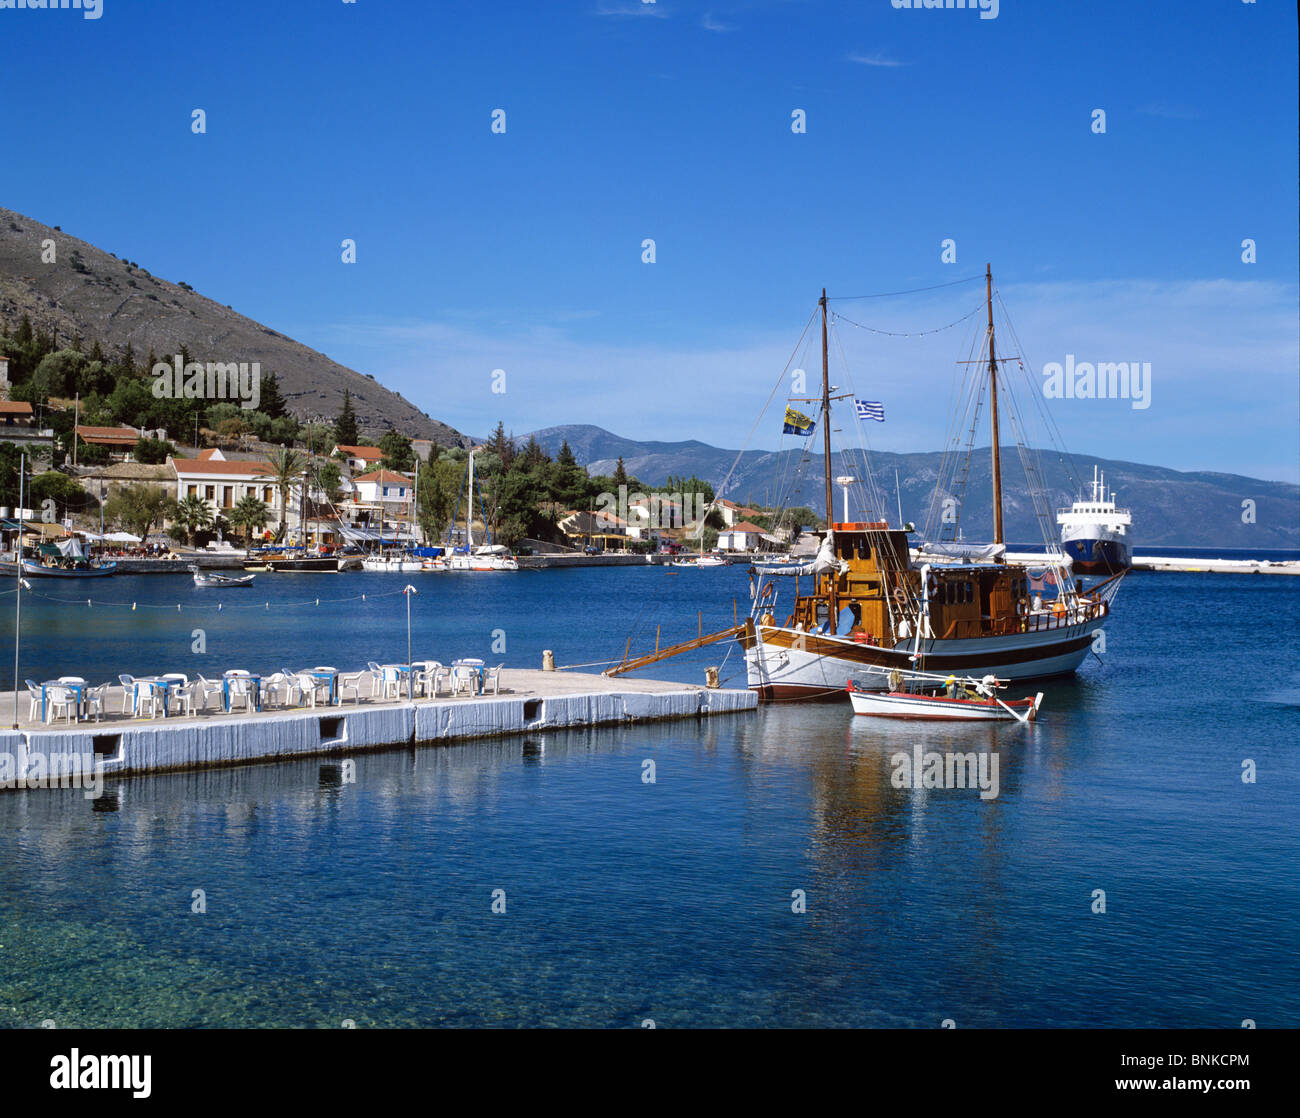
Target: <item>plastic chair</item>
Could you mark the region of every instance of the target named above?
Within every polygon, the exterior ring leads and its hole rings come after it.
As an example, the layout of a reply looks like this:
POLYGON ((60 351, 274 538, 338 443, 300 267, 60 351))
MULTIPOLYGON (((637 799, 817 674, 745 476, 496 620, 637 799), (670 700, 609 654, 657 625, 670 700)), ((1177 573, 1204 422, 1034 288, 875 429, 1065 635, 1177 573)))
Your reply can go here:
POLYGON ((434 661, 428 661, 420 677, 426 685, 427 694, 435 699, 440 693, 441 685, 444 680, 448 681, 448 689, 450 690, 451 671, 440 662, 434 661))
POLYGON ((42 702, 42 694, 40 685, 29 679, 25 681, 29 691, 30 706, 29 709, 29 720, 34 721, 38 720, 40 717, 42 702))
POLYGON ((242 701, 245 711, 252 713, 255 707, 257 695, 255 690, 258 684, 247 676, 231 677, 227 682, 230 701, 230 712, 233 713, 236 702, 242 701))
POLYGON ((209 697, 216 697, 220 704, 223 688, 221 681, 208 680, 199 673, 195 680, 190 686, 192 700, 197 700, 200 711, 206 711, 209 697))
POLYGON ((85 694, 88 718, 93 712, 96 722, 100 722, 105 710, 106 701, 110 683, 105 683, 97 687, 86 689, 85 694))
POLYGON ((300 672, 295 674, 296 685, 301 695, 302 700, 313 708, 317 705, 319 689, 323 686, 328 687, 328 682, 319 680, 308 672, 300 672))
POLYGON ((487 670, 484 679, 483 690, 486 694, 487 686, 491 682, 493 694, 499 694, 500 680, 500 675, 504 667, 504 662, 493 668, 487 670))
POLYGON ((57 716, 57 710, 61 708, 67 722, 71 723, 74 719, 76 704, 76 694, 69 687, 55 686, 47 687, 46 696, 46 722, 50 724, 57 716))
POLYGON ((463 665, 454 665, 452 671, 452 695, 458 694, 463 688, 467 694, 474 694, 477 681, 477 672, 474 668, 463 665))
POLYGON ((122 714, 134 713, 135 683, 134 677, 128 674, 120 674, 118 678, 123 688, 123 701, 122 714))
POLYGON ((339 695, 341 703, 347 696, 347 692, 352 691, 358 705, 361 700, 361 684, 363 680, 369 680, 370 684, 367 697, 374 697, 376 676, 373 671, 368 669, 354 673, 340 674, 339 679, 339 695))
POLYGON ((394 667, 390 666, 382 668, 382 674, 383 697, 386 699, 390 697, 390 691, 392 699, 400 699, 403 674, 394 667))
POLYGON ((277 672, 264 679, 261 685, 263 705, 272 705, 277 701, 278 693, 283 689, 284 695, 279 704, 283 707, 288 707, 295 687, 294 681, 282 672, 277 672))

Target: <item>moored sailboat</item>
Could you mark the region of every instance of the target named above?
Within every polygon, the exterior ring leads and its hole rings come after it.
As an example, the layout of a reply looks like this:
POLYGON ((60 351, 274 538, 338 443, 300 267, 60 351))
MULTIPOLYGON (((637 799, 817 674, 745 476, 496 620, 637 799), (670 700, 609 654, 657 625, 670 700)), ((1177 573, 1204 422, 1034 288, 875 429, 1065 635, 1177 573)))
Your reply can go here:
POLYGON ((744 650, 748 685, 765 701, 844 698, 855 676, 861 689, 884 690, 889 671, 927 670, 956 676, 1020 681, 1069 674, 1078 669, 1107 617, 1119 579, 1106 580, 1087 593, 1067 577, 1066 562, 1054 540, 1045 539, 1058 593, 1048 604, 1032 596, 1028 568, 1005 560, 998 398, 999 360, 995 347, 992 276, 986 269, 987 326, 984 353, 977 364, 987 373, 992 435, 993 544, 978 547, 939 542, 921 545, 917 559, 911 557, 907 527, 892 527, 883 519, 835 522, 831 440, 833 399, 829 375, 826 293, 820 298, 822 375, 820 405, 824 452, 827 529, 818 554, 808 562, 751 570, 751 611, 743 624, 619 664, 609 674, 618 674, 705 644, 735 638, 744 650), (778 621, 781 579, 794 578, 793 604, 778 621))

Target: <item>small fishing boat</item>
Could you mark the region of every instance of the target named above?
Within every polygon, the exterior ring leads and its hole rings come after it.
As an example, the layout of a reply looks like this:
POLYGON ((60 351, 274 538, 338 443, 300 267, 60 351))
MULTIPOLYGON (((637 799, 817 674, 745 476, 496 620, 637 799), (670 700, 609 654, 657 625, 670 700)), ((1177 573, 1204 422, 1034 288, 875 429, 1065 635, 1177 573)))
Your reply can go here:
MULTIPOLYGON (((27 577, 39 578, 84 579, 111 576, 117 571, 117 563, 88 557, 75 537, 54 543, 41 543, 36 548, 24 547, 19 556, 22 574, 27 577)), ((6 573, 15 569, 12 554, 3 565, 6 573)))
POLYGON ((47 564, 25 559, 22 564, 23 573, 26 577, 75 579, 112 576, 116 571, 117 564, 113 562, 104 563, 96 560, 82 560, 66 562, 59 564, 47 564))
POLYGON ((889 690, 881 690, 878 683, 849 679, 847 689, 855 715, 904 719, 958 721, 1012 721, 1024 724, 1035 720, 1043 698, 1042 691, 1031 698, 1004 701, 996 696, 996 690, 1007 686, 992 676, 959 678, 950 676, 942 679, 942 686, 936 686, 942 677, 920 673, 905 673, 896 670, 889 672, 889 690))
POLYGON ((192 565, 188 568, 192 573, 194 585, 200 588, 227 588, 248 587, 252 585, 256 574, 249 574, 242 576, 229 576, 216 572, 204 572, 196 565, 192 565))

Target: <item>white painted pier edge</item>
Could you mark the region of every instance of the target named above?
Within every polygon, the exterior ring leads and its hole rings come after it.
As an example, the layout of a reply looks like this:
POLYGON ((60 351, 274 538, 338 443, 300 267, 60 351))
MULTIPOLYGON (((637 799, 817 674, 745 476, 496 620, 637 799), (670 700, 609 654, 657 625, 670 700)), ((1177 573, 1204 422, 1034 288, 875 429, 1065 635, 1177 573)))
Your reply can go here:
POLYGON ((441 702, 434 700, 371 706, 340 706, 254 716, 233 716, 190 721, 83 724, 67 730, 0 731, 0 752, 13 756, 17 773, 29 771, 29 755, 97 754, 104 776, 168 772, 401 747, 569 728, 717 715, 755 709, 758 695, 748 690, 687 688, 648 692, 628 690, 492 697, 441 702))

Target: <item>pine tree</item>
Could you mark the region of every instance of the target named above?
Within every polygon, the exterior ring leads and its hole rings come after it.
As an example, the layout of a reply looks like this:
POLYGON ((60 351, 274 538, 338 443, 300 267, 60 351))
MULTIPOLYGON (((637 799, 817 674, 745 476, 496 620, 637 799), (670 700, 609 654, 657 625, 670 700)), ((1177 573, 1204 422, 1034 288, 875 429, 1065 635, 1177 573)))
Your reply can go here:
POLYGON ((506 435, 503 422, 499 421, 495 430, 490 444, 492 452, 496 455, 500 462, 503 471, 509 470, 515 457, 515 450, 513 439, 506 435))
POLYGON ((563 441, 556 460, 559 465, 566 467, 571 467, 577 465, 575 457, 566 439, 563 441))
POLYGON ((613 476, 613 480, 616 487, 623 486, 628 484, 628 477, 622 456, 619 456, 613 476))
MULTIPOLYGON (((351 446, 356 445, 359 434, 355 414, 350 397, 350 391, 345 388, 343 404, 334 426, 335 439, 337 444, 351 446)), ((265 388, 262 395, 265 401, 265 388)))
POLYGON ((279 386, 277 375, 273 372, 269 372, 263 376, 260 386, 260 398, 258 410, 271 419, 285 418, 288 413, 287 405, 279 386))

